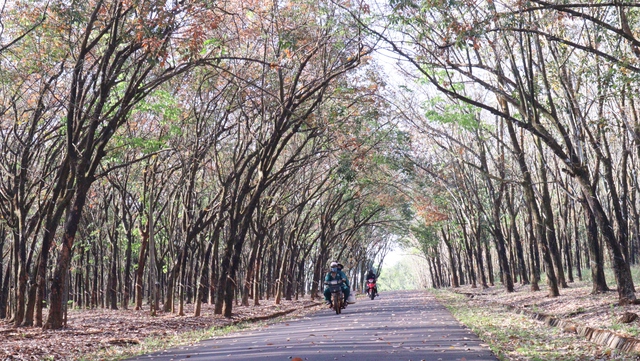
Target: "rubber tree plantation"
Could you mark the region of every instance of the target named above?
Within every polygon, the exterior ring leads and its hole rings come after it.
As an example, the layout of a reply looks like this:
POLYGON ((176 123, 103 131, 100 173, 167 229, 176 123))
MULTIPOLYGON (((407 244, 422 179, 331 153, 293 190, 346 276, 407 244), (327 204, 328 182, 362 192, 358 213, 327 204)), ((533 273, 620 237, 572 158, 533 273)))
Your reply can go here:
POLYGON ((640 8, 632 1, 557 3, 539 0, 446 2, 435 0, 246 2, 107 0, 22 0, 5 3, 0 12, 0 314, 16 328, 30 326, 61 329, 74 309, 134 309, 185 315, 185 304, 193 304, 194 316, 201 316, 203 303, 214 305, 213 312, 231 318, 235 305, 257 305, 264 299, 319 298, 328 264, 335 259, 344 264, 355 290, 362 290, 367 269, 379 271, 389 250, 397 243, 420 250, 430 288, 502 284, 508 293, 520 282, 537 291, 543 278, 550 297, 556 297, 586 270, 596 293, 615 288, 621 305, 637 302, 631 268, 640 260, 640 183, 640 91, 640 8), (615 275, 615 286, 604 279, 607 269, 615 275))

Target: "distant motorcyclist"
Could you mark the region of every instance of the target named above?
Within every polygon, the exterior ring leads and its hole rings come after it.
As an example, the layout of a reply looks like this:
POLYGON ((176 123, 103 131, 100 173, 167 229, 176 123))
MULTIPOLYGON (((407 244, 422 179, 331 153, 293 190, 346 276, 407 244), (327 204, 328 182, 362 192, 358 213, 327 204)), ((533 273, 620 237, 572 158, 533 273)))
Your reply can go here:
MULTIPOLYGON (((344 305, 346 306, 346 300, 348 299, 350 292, 350 288, 349 284, 348 279, 344 273, 338 268, 338 263, 334 261, 330 265, 330 270, 327 274, 324 279, 325 283, 335 280, 342 280, 343 282, 341 286, 345 301, 344 305)), ((331 292, 329 287, 325 287, 324 292, 325 301, 327 305, 332 306, 331 297, 331 292)))
POLYGON ((374 286, 373 291, 374 291, 376 296, 378 295, 377 284, 377 276, 373 269, 371 267, 366 274, 366 279, 369 280, 369 279, 373 279, 376 284, 376 286, 374 286))

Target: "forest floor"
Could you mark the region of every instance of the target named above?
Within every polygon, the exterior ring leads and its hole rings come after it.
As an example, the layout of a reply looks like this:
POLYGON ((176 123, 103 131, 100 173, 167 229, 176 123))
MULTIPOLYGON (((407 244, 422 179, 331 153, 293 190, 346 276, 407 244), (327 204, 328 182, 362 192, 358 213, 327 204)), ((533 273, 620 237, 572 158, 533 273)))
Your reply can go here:
POLYGON ((624 337, 640 338, 640 319, 626 324, 620 320, 626 311, 640 315, 640 305, 618 305, 618 297, 613 284, 613 291, 599 294, 591 294, 591 283, 586 281, 569 283, 569 288, 560 289, 560 297, 548 298, 546 285, 540 284, 542 291, 532 292, 529 285, 518 285, 514 293, 507 293, 504 287, 497 286, 484 289, 467 286, 434 292, 437 298, 450 309, 458 319, 477 333, 493 350, 503 360, 640 360, 640 355, 627 353, 588 341, 575 332, 575 328, 552 327, 531 317, 533 313, 548 315, 581 326, 586 326, 601 330, 607 330, 624 337))
POLYGON ((154 351, 181 344, 193 343, 200 340, 240 329, 262 326, 269 320, 276 319, 281 320, 285 317, 299 317, 316 310, 322 305, 307 298, 296 301, 282 301, 280 305, 276 305, 273 299, 260 301, 261 306, 234 306, 232 319, 213 314, 213 305, 202 304, 202 312, 200 317, 193 317, 193 304, 185 304, 185 316, 179 316, 175 313, 160 313, 154 317, 150 316, 147 304, 143 310, 73 309, 68 312, 67 327, 61 330, 51 331, 36 327, 22 327, 16 328, 6 322, 0 322, 0 360, 114 360, 133 355, 154 351))

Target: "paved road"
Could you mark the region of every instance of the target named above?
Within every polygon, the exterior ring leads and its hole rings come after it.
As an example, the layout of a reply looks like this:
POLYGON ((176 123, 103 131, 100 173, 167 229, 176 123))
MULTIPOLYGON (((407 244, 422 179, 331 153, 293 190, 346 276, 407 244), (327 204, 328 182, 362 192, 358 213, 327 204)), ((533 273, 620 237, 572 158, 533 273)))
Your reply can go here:
POLYGON ((459 324, 445 308, 425 293, 416 291, 394 293, 381 293, 381 297, 371 300, 359 297, 357 303, 350 305, 339 315, 327 308, 301 319, 267 326, 258 330, 242 332, 201 342, 192 346, 169 350, 160 353, 141 356, 132 360, 176 361, 181 360, 195 361, 214 360, 253 361, 300 361, 332 361, 337 360, 352 361, 442 361, 467 360, 498 361, 492 352, 469 330, 459 324))

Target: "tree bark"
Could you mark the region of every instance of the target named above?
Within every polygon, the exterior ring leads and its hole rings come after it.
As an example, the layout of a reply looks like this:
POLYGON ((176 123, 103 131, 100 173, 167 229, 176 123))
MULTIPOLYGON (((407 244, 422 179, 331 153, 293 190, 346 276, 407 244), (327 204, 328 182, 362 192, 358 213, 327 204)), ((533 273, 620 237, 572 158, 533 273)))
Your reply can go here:
POLYGON ((585 212, 586 221, 587 243, 590 257, 590 267, 592 282, 592 294, 603 293, 609 291, 604 272, 604 262, 602 249, 598 240, 598 226, 595 217, 586 204, 586 201, 583 201, 585 212))
POLYGON ((50 294, 50 306, 47 320, 44 326, 45 329, 59 329, 63 327, 63 302, 65 298, 67 275, 69 268, 72 255, 74 241, 87 195, 91 184, 90 180, 87 179, 78 181, 75 199, 66 219, 65 223, 61 249, 59 253, 55 269, 53 275, 50 294))
POLYGON ((449 266, 451 277, 451 286, 454 288, 459 288, 460 284, 457 272, 456 271, 456 264, 455 259, 454 252, 449 236, 445 230, 441 228, 441 233, 442 239, 448 251, 449 262, 449 266))

